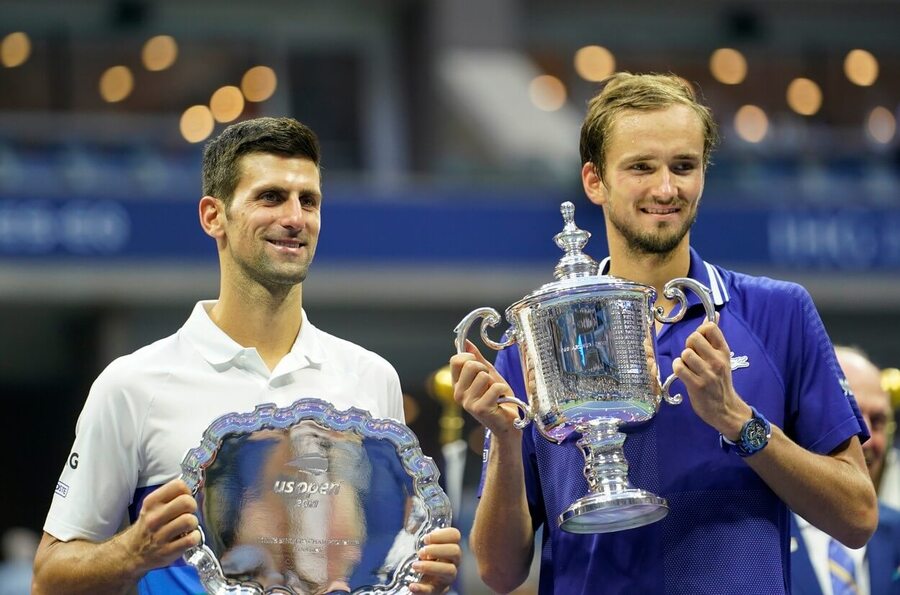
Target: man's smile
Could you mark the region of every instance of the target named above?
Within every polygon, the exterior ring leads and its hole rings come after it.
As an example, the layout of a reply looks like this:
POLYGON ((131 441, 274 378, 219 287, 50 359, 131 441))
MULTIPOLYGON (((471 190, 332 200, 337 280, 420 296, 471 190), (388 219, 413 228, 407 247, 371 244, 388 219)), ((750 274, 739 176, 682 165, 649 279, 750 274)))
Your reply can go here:
POLYGON ((274 246, 277 250, 285 252, 294 252, 299 250, 307 245, 306 242, 302 241, 299 239, 268 239, 267 242, 274 246))
POLYGON ((662 221, 673 220, 677 218, 682 210, 682 207, 670 206, 657 206, 640 207, 639 210, 642 214, 652 217, 653 219, 662 221))

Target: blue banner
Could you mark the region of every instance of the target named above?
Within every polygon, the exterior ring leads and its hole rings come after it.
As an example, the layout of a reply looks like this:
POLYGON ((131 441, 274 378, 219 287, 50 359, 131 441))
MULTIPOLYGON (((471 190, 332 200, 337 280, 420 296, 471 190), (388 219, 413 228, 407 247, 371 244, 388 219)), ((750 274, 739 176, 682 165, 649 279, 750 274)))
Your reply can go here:
MULTIPOLYGON (((326 195, 317 261, 334 263, 425 266, 460 265, 552 265, 560 254, 552 239, 562 228, 559 206, 566 196, 502 198, 466 195, 464 199, 431 194, 423 201, 411 196, 391 199, 338 193, 326 195)), ((153 261, 164 264, 197 261, 215 262, 215 243, 201 231, 195 201, 123 200, 0 199, 0 261, 21 263, 35 261, 60 263, 73 260, 101 264, 117 261, 153 261)), ((701 206, 700 216, 692 232, 692 243, 707 260, 738 266, 769 266, 798 270, 894 272, 900 270, 900 209, 858 209, 804 210, 722 207, 708 203, 701 206)), ((598 259, 606 254, 602 211, 585 200, 575 198, 577 223, 594 234, 586 251, 598 259)))

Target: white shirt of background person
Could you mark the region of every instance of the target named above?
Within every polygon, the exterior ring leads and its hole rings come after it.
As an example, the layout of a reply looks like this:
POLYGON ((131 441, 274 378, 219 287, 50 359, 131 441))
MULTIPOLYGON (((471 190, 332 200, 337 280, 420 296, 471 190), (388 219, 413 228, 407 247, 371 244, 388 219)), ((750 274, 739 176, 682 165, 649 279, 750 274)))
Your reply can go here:
MULTIPOLYGON (((829 568, 829 547, 832 537, 813 526, 799 515, 795 514, 801 536, 806 546, 810 561, 822 590, 823 595, 833 595, 831 579, 829 568)), ((850 549, 842 545, 848 553, 854 564, 854 571, 857 588, 857 595, 870 595, 868 565, 865 546, 858 549, 850 549)), ((791 553, 797 549, 797 544, 791 543, 791 553)))

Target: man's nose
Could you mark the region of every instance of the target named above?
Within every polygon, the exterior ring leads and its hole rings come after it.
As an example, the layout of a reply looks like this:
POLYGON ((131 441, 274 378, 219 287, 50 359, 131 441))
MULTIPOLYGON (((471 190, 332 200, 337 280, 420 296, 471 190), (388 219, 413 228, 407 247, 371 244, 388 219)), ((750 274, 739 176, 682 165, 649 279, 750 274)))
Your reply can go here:
POLYGON ((305 221, 305 214, 299 200, 291 198, 282 203, 280 215, 280 221, 281 225, 289 229, 301 229, 305 221))
POLYGON ((657 200, 668 201, 674 199, 677 195, 678 191, 675 178, 671 171, 668 167, 662 167, 657 174, 653 189, 653 195, 657 200))

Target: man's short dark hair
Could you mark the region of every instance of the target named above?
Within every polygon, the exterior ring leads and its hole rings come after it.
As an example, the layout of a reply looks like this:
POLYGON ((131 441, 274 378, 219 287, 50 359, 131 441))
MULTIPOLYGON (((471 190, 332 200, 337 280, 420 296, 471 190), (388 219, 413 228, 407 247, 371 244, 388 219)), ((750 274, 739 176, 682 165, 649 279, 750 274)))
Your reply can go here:
POLYGON ((320 163, 320 149, 316 134, 307 126, 292 118, 284 117, 262 117, 237 123, 228 127, 219 135, 206 144, 203 156, 202 173, 203 195, 216 197, 229 206, 241 175, 239 166, 241 157, 253 153, 273 154, 288 157, 299 157, 309 159, 318 167, 320 163))

